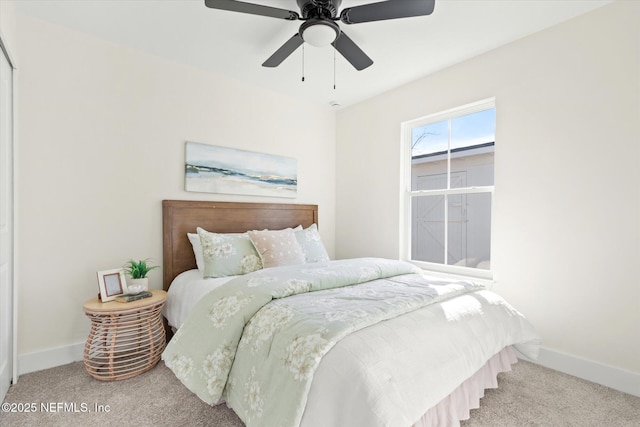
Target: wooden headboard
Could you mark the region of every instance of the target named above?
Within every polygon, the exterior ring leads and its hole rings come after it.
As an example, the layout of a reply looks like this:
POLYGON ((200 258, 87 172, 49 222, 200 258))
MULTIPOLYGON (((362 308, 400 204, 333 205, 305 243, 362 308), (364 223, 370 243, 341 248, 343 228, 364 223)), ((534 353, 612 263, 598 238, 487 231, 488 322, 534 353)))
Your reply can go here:
POLYGON ((237 233, 252 230, 292 228, 301 225, 305 228, 318 221, 318 205, 225 202, 162 200, 163 216, 163 287, 166 291, 175 277, 184 271, 196 268, 196 263, 192 248, 187 237, 187 233, 195 233, 197 227, 201 227, 209 231, 219 233, 237 233))

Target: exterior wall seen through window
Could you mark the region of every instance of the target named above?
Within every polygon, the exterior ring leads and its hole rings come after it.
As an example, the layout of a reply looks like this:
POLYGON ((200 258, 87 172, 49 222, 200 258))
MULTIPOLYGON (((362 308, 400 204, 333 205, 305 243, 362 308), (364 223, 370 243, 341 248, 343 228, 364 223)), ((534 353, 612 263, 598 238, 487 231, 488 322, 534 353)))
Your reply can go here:
POLYGON ((407 192, 405 205, 407 224, 403 237, 407 240, 405 258, 428 269, 483 276, 490 275, 491 249, 491 215, 494 179, 495 123, 495 104, 490 100, 416 120, 403 125, 406 150, 410 172, 405 175, 407 192), (479 269, 488 273, 478 273, 479 269))

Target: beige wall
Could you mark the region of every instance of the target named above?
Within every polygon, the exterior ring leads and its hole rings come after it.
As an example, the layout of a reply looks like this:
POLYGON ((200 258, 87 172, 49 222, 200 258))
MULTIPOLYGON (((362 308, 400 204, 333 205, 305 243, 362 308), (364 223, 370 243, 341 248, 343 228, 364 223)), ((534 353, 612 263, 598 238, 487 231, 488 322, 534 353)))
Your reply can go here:
POLYGON ((619 2, 490 52, 339 112, 337 126, 336 256, 341 258, 365 255, 399 257, 400 129, 401 122, 495 96, 497 113, 494 220, 492 265, 496 282, 494 288, 529 318, 541 335, 546 348, 640 374, 640 277, 637 270, 640 263, 640 44, 640 2, 619 2))
POLYGON ((4 41, 9 50, 13 60, 16 61, 14 50, 16 35, 16 19, 15 17, 16 13, 14 4, 10 1, 0 1, 0 30, 2 33, 4 41))
MULTIPOLYGON (((90 325, 82 310, 82 302, 97 294, 96 271, 119 267, 129 258, 152 258, 157 264, 162 262, 161 221, 161 199, 194 199, 318 204, 321 235, 330 254, 334 253, 335 185, 335 112, 317 108, 294 100, 123 47, 18 14, 19 86, 18 232, 19 354, 31 353, 85 341, 90 325), (298 160, 298 199, 283 199, 184 192, 184 144, 188 140, 294 157, 298 160)), ((151 287, 161 289, 161 270, 150 273, 151 287)))
MULTIPOLYGON (((80 309, 83 301, 96 293, 95 271, 119 266, 126 258, 149 257, 161 261, 160 200, 167 198, 286 202, 290 199, 267 199, 188 193, 183 191, 184 140, 189 140, 297 157, 299 169, 299 195, 295 203, 319 203, 322 237, 330 252, 340 258, 365 255, 397 257, 399 250, 399 142, 400 122, 495 96, 498 114, 493 268, 497 282, 495 287, 534 323, 548 348, 640 373, 640 341, 636 338, 640 320, 640 285, 636 269, 640 262, 640 122, 639 3, 619 2, 425 78, 337 113, 312 107, 293 100, 23 16, 16 17, 0 2, 2 29, 18 65, 18 227, 19 354, 26 354, 84 342, 90 324, 80 309)), ((152 288, 160 288, 160 271, 151 273, 152 288)))

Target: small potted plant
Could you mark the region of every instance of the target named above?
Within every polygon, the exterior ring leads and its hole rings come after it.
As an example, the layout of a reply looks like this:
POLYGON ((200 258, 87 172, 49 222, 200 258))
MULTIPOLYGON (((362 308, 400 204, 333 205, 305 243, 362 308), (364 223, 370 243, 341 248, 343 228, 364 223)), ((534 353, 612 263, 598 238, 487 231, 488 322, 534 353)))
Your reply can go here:
POLYGON ((158 268, 158 266, 152 266, 148 259, 140 260, 137 261, 130 259, 124 266, 125 273, 131 278, 127 280, 127 293, 137 293, 148 290, 148 281, 147 274, 152 270, 158 268))

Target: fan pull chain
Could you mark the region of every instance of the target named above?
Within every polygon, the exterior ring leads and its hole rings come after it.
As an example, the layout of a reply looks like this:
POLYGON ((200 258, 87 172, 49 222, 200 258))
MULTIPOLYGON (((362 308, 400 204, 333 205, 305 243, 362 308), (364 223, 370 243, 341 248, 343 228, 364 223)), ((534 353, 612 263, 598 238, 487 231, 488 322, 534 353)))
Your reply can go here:
POLYGON ((305 73, 304 61, 305 55, 304 42, 302 45, 302 81, 303 83, 305 80, 304 71, 305 73))
POLYGON ((334 61, 333 68, 333 81, 334 79, 333 85, 333 89, 336 90, 336 50, 334 47, 333 54, 333 63, 334 61))

